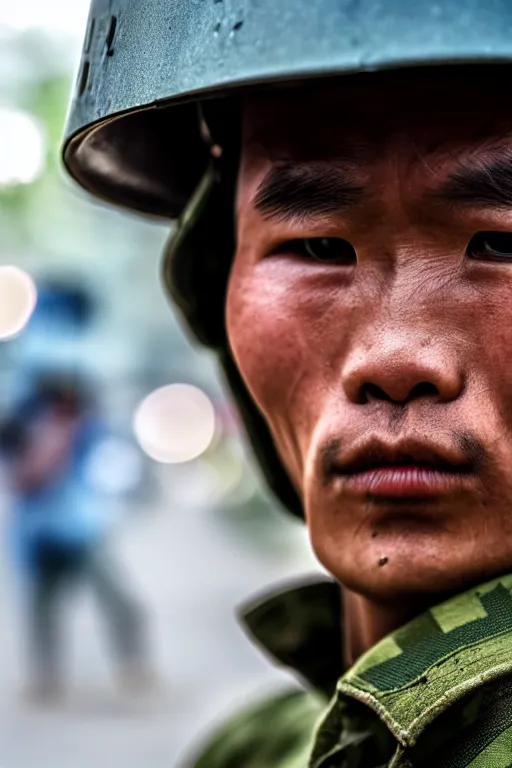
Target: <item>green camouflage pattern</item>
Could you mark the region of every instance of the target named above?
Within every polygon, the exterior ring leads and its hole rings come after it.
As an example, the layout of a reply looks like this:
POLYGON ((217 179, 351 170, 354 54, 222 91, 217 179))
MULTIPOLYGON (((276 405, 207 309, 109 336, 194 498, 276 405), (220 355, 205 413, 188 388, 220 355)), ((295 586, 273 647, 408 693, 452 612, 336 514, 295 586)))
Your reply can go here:
POLYGON ((337 646, 342 654, 340 587, 333 582, 318 579, 255 602, 244 615, 253 638, 275 659, 297 671, 312 691, 289 690, 272 696, 234 715, 195 759, 194 768, 433 768, 512 768, 512 576, 505 576, 466 592, 430 609, 374 646, 341 676, 337 674, 341 656, 335 651, 334 661, 327 658, 337 646), (328 683, 328 673, 339 676, 328 683), (327 704, 331 690, 336 692, 327 704))
POLYGON ((267 594, 243 606, 240 612, 241 621, 254 641, 280 665, 296 670, 309 688, 324 695, 328 701, 335 693, 337 681, 344 672, 341 595, 340 585, 332 580, 315 578, 294 585, 291 589, 281 591, 277 594, 267 594))
POLYGON ((202 750, 201 755, 193 762, 194 768, 271 768, 278 766, 282 768, 305 768, 312 748, 315 724, 326 706, 326 701, 321 697, 302 691, 290 690, 272 696, 265 700, 249 707, 231 718, 202 750))
POLYGON ((312 749, 315 726, 336 690, 336 684, 343 671, 343 645, 341 615, 341 592, 339 584, 330 579, 316 576, 294 584, 289 588, 265 593, 254 598, 239 609, 239 617, 245 629, 256 643, 278 664, 296 671, 308 690, 294 688, 276 693, 230 717, 224 725, 203 745, 198 754, 182 768, 305 768, 312 749))
POLYGON ((502 766, 508 768, 512 765, 512 615, 512 576, 505 576, 449 600, 431 609, 385 638, 365 654, 339 680, 335 697, 317 733, 312 757, 309 764, 311 768, 346 768, 359 765, 368 768, 421 768, 435 764, 437 768, 467 768, 471 766, 502 766), (358 743, 347 743, 347 738, 357 721, 363 735, 358 743), (389 739, 383 739, 375 718, 387 729, 389 739), (361 721, 361 706, 367 711, 361 721))

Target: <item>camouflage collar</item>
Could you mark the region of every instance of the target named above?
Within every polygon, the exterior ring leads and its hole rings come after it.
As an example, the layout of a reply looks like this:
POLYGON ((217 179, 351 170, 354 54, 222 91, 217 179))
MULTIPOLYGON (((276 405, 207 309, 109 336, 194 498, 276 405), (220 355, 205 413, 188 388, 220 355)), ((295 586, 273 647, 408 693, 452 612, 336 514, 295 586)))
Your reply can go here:
MULTIPOLYGON (((243 620, 256 641, 280 663, 296 670, 306 682, 333 699, 318 730, 310 764, 313 768, 343 765, 354 751, 362 765, 392 765, 396 768, 417 764, 417 753, 429 752, 425 745, 447 739, 450 733, 459 733, 467 718, 468 701, 474 701, 475 695, 487 701, 489 687, 499 696, 504 685, 507 698, 512 684, 512 574, 470 590, 434 607, 385 638, 361 657, 351 669, 344 671, 340 588, 334 581, 316 578, 261 598, 242 610, 243 620), (395 755, 390 764, 381 757, 390 750, 395 755), (459 709, 465 713, 460 723, 453 714, 459 709), (432 738, 437 728, 444 734, 432 738)), ((465 749, 475 732, 474 753, 479 756, 482 738, 479 731, 466 723, 465 749)), ((507 721, 512 747, 512 709, 508 707, 507 721)), ((473 714, 490 708, 471 704, 469 708, 473 714)), ((431 765, 429 756, 417 765, 431 765)), ((499 720, 491 711, 493 728, 499 720)))
POLYGON ((393 766, 409 765, 408 761, 396 758, 408 753, 428 726, 451 707, 485 686, 512 674, 512 657, 510 651, 512 640, 512 574, 470 590, 436 606, 385 638, 360 658, 352 668, 345 673, 338 683, 336 694, 323 724, 318 731, 312 766, 322 766, 327 756, 341 751, 342 732, 332 725, 342 720, 341 714, 356 703, 367 705, 369 720, 376 715, 396 740, 397 752, 393 766))
POLYGON ((343 649, 341 591, 338 582, 316 576, 280 591, 265 594, 243 606, 239 613, 242 622, 253 638, 275 661, 297 672, 302 679, 315 689, 322 692, 329 698, 334 694, 338 680, 343 673, 343 649))

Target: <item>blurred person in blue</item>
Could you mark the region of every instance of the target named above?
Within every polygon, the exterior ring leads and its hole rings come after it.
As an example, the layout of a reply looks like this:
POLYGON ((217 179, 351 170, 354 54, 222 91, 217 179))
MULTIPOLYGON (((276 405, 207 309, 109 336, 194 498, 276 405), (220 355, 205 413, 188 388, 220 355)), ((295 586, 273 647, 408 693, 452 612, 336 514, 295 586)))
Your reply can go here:
POLYGON ((53 699, 62 693, 62 663, 61 632, 65 600, 78 594, 76 588, 85 582, 92 588, 109 627, 113 650, 119 665, 120 681, 126 689, 138 690, 150 680, 146 654, 143 610, 128 590, 126 576, 112 555, 107 541, 115 528, 117 507, 97 472, 110 437, 87 377, 77 366, 66 365, 63 357, 53 369, 46 356, 45 366, 26 350, 44 347, 44 335, 54 336, 54 348, 58 348, 56 329, 71 339, 76 334, 78 347, 80 334, 89 323, 91 311, 87 295, 79 290, 51 287, 42 292, 38 309, 23 341, 24 350, 17 390, 23 393, 2 428, 0 435, 12 497, 10 524, 10 543, 25 585, 31 668, 30 697, 39 700, 53 699))

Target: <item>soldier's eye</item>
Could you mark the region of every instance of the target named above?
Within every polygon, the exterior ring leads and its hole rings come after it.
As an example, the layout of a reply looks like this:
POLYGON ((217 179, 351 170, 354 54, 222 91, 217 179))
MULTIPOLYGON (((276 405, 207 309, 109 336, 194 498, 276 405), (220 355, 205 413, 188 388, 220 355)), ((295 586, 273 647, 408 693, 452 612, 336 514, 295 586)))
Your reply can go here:
POLYGON ((356 253, 354 247, 347 241, 341 238, 306 238, 308 239, 297 240, 286 243, 283 249, 294 252, 306 258, 309 258, 319 262, 329 263, 333 263, 341 265, 352 265, 356 263, 357 259, 356 253))
POLYGON ((495 261, 512 261, 512 233, 504 232, 480 232, 472 238, 467 248, 467 256, 472 259, 495 261))

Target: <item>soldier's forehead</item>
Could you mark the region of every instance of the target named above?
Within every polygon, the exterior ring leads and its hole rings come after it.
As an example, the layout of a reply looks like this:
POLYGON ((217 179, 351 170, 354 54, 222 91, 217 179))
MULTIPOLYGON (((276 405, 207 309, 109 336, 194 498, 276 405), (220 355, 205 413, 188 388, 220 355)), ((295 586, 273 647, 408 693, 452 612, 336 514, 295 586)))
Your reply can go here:
POLYGON ((493 80, 475 82, 459 73, 441 75, 434 71, 427 77, 423 72, 416 81, 413 74, 399 74, 380 77, 341 78, 320 84, 295 87, 245 99, 243 113, 243 152, 280 159, 295 156, 312 157, 326 157, 333 154, 371 163, 385 150, 408 151, 423 157, 437 153, 446 157, 453 153, 483 151, 509 144, 512 136, 512 107, 502 87, 493 80))

